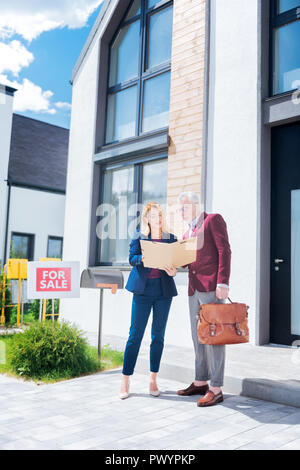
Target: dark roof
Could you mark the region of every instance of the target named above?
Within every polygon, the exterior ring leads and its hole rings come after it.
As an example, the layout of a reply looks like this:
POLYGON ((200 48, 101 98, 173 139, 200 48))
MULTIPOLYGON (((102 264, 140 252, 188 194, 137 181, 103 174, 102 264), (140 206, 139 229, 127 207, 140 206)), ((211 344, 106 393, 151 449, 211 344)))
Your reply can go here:
POLYGON ((9 87, 11 86, 4 85, 0 83, 0 92, 1 92, 8 95, 13 96, 14 96, 15 91, 17 91, 17 89, 15 88, 9 87))
POLYGON ((12 183, 27 186, 39 187, 59 192, 65 192, 66 188, 67 161, 68 153, 69 130, 64 128, 16 114, 13 114, 11 142, 9 165, 8 174, 8 178, 12 183))

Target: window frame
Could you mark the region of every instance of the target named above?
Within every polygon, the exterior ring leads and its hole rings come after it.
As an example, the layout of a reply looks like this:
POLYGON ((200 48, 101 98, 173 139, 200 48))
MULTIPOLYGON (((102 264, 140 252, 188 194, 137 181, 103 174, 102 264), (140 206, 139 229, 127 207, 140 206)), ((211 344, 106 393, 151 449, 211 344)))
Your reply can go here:
MULTIPOLYGON (((14 236, 27 237, 29 241, 28 246, 28 253, 27 251, 28 257, 26 258, 21 258, 22 259, 28 259, 28 261, 33 261, 34 259, 35 238, 35 234, 22 232, 12 231, 11 230, 10 245, 10 247, 14 237, 14 236)), ((9 259, 10 257, 10 248, 9 249, 9 259)), ((20 259, 20 258, 16 258, 16 259, 20 259)))
POLYGON ((272 97, 286 95, 296 90, 294 89, 278 93, 274 93, 274 75, 275 53, 275 46, 274 42, 275 34, 275 29, 279 29, 279 28, 300 20, 300 0, 299 1, 299 6, 279 14, 279 0, 270 0, 270 31, 269 38, 270 36, 269 49, 270 53, 269 68, 269 96, 272 97))
POLYGON ((148 27, 149 19, 151 15, 168 8, 174 4, 174 0, 166 0, 158 1, 155 5, 148 9, 146 5, 145 1, 141 0, 141 14, 124 21, 132 5, 134 0, 132 0, 129 5, 112 38, 108 46, 108 65, 106 83, 105 115, 104 124, 104 143, 102 147, 119 143, 123 143, 129 140, 135 139, 163 131, 168 130, 168 126, 150 131, 142 133, 143 106, 144 86, 145 80, 150 79, 167 72, 171 72, 171 59, 159 65, 146 70, 148 45, 149 41, 148 34, 148 27), (111 47, 117 36, 121 28, 134 22, 140 17, 139 57, 138 64, 138 76, 110 87, 109 85, 111 58, 111 47), (107 141, 108 96, 137 85, 137 107, 136 112, 135 135, 119 140, 107 141))
POLYGON ((59 236, 56 236, 48 235, 47 244, 47 256, 45 257, 49 258, 50 257, 49 254, 49 241, 50 239, 55 240, 60 240, 61 242, 61 257, 60 255, 59 259, 62 259, 63 247, 63 237, 59 236))
MULTIPOLYGON (((133 193, 136 197, 135 203, 141 204, 142 202, 143 167, 143 164, 153 161, 165 160, 168 163, 168 151, 164 152, 160 152, 156 154, 151 154, 151 156, 143 156, 124 160, 120 159, 100 164, 100 184, 98 201, 99 199, 99 205, 103 203, 104 191, 104 179, 105 171, 134 165, 134 188, 133 193)), ((99 261, 101 252, 101 241, 96 234, 96 239, 95 266, 111 266, 128 267, 130 262, 123 263, 117 262, 103 262, 99 261)), ((97 225, 100 220, 99 216, 97 216, 97 225)))

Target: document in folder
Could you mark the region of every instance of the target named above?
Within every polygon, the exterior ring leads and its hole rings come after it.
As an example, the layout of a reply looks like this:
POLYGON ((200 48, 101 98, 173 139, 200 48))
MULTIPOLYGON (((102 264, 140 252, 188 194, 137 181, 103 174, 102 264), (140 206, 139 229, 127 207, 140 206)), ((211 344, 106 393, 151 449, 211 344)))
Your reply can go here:
POLYGON ((146 240, 140 240, 141 246, 143 253, 143 263, 145 267, 164 269, 164 267, 172 265, 177 268, 196 261, 197 243, 197 236, 186 240, 179 240, 172 243, 154 242, 146 240))

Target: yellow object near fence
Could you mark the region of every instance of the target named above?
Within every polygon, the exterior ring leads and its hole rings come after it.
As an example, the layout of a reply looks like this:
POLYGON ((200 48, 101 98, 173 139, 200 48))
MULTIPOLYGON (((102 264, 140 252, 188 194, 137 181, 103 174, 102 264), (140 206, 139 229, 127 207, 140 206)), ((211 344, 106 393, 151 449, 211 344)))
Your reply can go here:
MULTIPOLYGON (((17 326, 21 325, 20 324, 21 310, 21 286, 22 280, 27 279, 27 267, 28 259, 8 259, 7 263, 4 267, 3 279, 2 292, 2 305, 0 323, 5 325, 5 308, 17 306, 17 326), (18 304, 5 305, 6 296, 7 280, 18 280, 18 304)), ((23 310, 23 303, 22 305, 22 312, 23 310)))
MULTIPOLYGON (((17 306, 17 327, 23 322, 23 303, 21 297, 21 292, 22 280, 27 279, 27 267, 28 259, 8 259, 7 263, 4 267, 3 271, 2 290, 2 304, 0 320, 0 324, 5 325, 5 308, 9 307, 13 307, 17 306), (6 297, 6 290, 9 284, 8 280, 18 280, 18 300, 17 304, 5 305, 6 297), (21 319, 21 311, 22 313, 22 322, 21 319)), ((52 313, 47 314, 46 310, 47 304, 47 299, 40 299, 40 312, 39 317, 40 321, 45 321, 46 317, 51 316, 54 323, 54 317, 57 316, 57 320, 58 322, 60 311, 60 299, 58 299, 58 313, 55 313, 54 299, 52 299, 52 313)), ((40 258, 39 261, 61 261, 61 259, 55 258, 40 258)))
POLYGON ((27 266, 28 260, 26 259, 9 259, 6 266, 6 275, 7 279, 27 279, 27 266))

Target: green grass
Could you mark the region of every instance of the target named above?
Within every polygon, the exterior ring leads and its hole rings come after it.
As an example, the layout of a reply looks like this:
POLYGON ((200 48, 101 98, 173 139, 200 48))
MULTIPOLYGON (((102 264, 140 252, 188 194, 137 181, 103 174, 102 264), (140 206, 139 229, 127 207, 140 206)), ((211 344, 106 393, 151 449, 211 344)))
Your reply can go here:
POLYGON ((108 344, 103 347, 101 351, 101 362, 99 362, 97 351, 97 348, 90 346, 87 347, 87 353, 90 359, 90 364, 92 364, 88 372, 75 374, 67 370, 53 370, 37 375, 30 375, 20 372, 18 373, 13 367, 10 361, 11 354, 16 340, 18 339, 15 337, 24 333, 16 333, 14 334, 0 336, 0 374, 5 374, 9 376, 26 380, 32 380, 36 382, 53 383, 60 381, 93 374, 99 372, 120 367, 123 362, 124 353, 119 351, 113 350, 108 344))
POLYGON ((10 368, 5 352, 7 350, 9 342, 12 336, 13 335, 6 335, 0 337, 0 373, 8 373, 10 376, 10 368))

